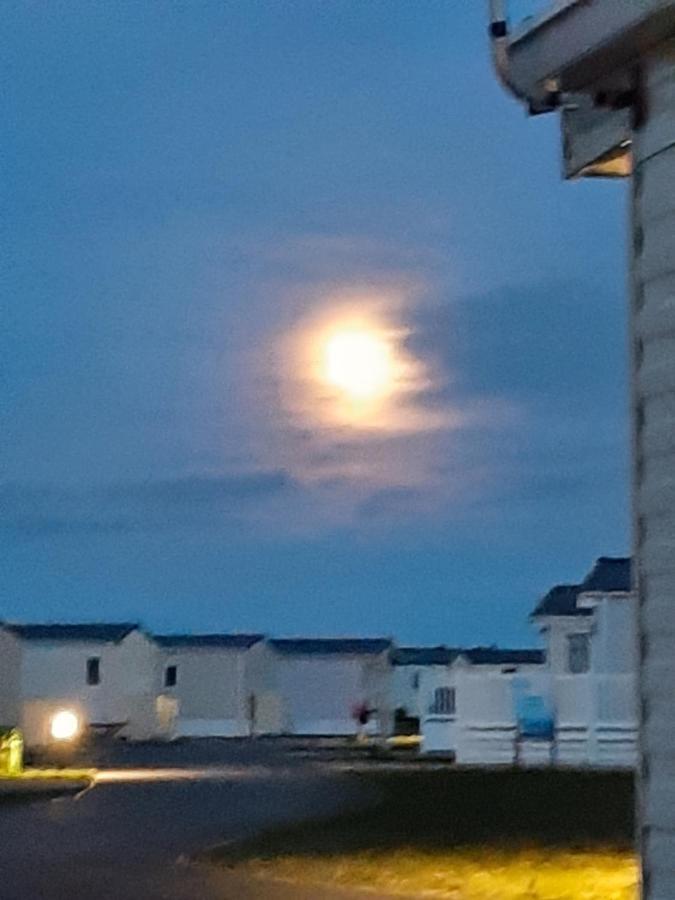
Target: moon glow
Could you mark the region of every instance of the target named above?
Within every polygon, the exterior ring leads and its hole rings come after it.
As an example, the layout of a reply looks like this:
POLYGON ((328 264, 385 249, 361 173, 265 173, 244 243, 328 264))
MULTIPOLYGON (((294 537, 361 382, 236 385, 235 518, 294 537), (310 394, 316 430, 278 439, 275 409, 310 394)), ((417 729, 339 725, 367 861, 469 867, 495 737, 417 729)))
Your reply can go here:
POLYGON ((375 330, 349 328, 337 330, 326 337, 322 352, 322 374, 326 382, 353 400, 371 401, 385 396, 393 390, 396 376, 393 348, 387 338, 375 330))

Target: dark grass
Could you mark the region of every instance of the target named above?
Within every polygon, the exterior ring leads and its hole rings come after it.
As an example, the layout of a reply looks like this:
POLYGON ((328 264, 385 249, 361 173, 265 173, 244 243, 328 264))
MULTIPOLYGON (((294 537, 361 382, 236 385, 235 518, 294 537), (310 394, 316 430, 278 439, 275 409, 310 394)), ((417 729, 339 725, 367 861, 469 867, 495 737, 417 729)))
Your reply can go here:
POLYGON ((83 785, 75 787, 56 787, 43 790, 23 791, 16 790, 15 792, 3 791, 0 795, 0 808, 30 804, 37 804, 68 797, 72 797, 80 793, 85 789, 83 785))
POLYGON ((607 772, 442 769, 361 773, 351 776, 360 782, 365 800, 372 797, 379 801, 357 812, 271 831, 254 839, 211 851, 208 858, 232 865, 256 858, 271 859, 285 855, 320 856, 373 850, 390 851, 405 847, 425 851, 483 847, 513 849, 518 847, 631 850, 633 846, 634 814, 634 781, 631 773, 607 772))

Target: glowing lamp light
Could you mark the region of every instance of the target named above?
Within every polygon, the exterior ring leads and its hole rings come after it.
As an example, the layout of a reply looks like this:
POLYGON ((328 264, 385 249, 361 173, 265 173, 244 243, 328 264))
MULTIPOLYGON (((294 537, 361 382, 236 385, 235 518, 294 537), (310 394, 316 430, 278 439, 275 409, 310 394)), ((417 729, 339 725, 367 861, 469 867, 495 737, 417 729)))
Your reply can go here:
POLYGON ((335 333, 327 339, 324 350, 324 373, 327 381, 353 398, 367 400, 382 395, 391 389, 395 374, 391 348, 388 341, 375 332, 364 330, 348 330, 335 333))
POLYGON ((59 741, 69 741, 74 739, 80 731, 80 720, 76 713, 70 710, 60 710, 53 715, 50 725, 51 735, 54 740, 59 741))

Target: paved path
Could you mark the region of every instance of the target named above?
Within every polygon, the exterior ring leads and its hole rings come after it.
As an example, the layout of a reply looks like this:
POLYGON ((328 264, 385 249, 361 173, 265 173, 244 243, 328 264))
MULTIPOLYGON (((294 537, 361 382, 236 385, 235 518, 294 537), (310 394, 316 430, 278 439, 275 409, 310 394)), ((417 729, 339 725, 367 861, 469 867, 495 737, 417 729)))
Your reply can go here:
MULTIPOLYGON (((269 751, 224 750, 222 745, 190 765, 190 750, 180 749, 177 760, 167 750, 157 764, 164 772, 150 766, 151 750, 135 770, 131 756, 122 760, 124 768, 105 775, 102 783, 79 798, 0 807, 0 895, 3 900, 265 900, 307 897, 300 890, 269 887, 261 884, 246 886, 228 876, 179 862, 214 843, 249 835, 274 824, 333 812, 358 802, 348 778, 321 773, 305 765, 272 756, 269 751)), ((315 889, 311 900, 321 900, 315 889)))

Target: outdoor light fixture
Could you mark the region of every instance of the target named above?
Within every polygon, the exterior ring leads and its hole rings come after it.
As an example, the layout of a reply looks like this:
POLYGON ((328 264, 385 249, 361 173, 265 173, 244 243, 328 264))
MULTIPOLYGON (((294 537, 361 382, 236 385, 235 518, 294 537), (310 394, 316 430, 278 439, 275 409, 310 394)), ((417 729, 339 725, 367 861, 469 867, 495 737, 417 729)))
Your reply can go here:
POLYGON ((64 709, 58 711, 52 716, 50 724, 50 730, 52 738, 56 741, 70 741, 74 739, 80 731, 81 724, 78 715, 71 710, 64 709))

